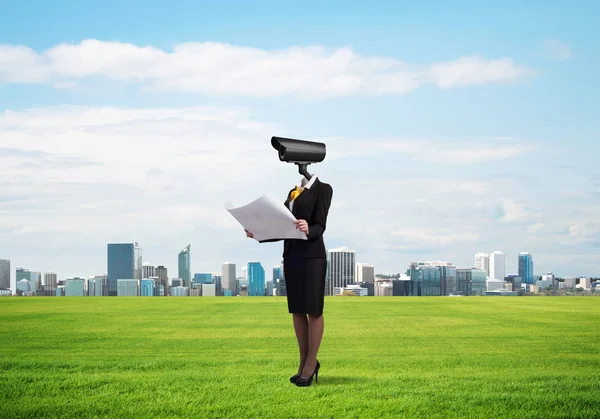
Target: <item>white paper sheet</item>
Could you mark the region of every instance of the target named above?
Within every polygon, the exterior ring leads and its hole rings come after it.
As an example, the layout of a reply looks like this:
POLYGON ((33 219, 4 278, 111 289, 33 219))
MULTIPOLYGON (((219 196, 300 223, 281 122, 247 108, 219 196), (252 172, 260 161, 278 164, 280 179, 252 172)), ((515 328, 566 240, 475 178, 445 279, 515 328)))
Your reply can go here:
POLYGON ((254 237, 257 241, 272 239, 296 239, 307 240, 306 234, 297 229, 294 223, 296 219, 293 215, 284 205, 284 204, 270 195, 263 195, 254 201, 246 205, 240 207, 234 208, 230 201, 226 203, 225 207, 238 222, 247 230, 253 233, 254 237))

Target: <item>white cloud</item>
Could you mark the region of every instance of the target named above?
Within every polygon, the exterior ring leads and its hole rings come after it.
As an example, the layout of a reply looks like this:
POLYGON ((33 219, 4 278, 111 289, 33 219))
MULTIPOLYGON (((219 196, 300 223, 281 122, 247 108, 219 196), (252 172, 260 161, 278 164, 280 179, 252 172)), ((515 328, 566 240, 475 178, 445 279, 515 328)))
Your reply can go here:
POLYGON ((434 228, 428 227, 426 228, 403 228, 392 232, 392 237, 398 240, 398 246, 409 248, 413 246, 422 247, 440 247, 458 243, 464 243, 476 241, 480 236, 475 232, 469 231, 453 231, 447 228, 434 228))
POLYGON ((522 204, 514 200, 507 199, 502 201, 504 216, 503 214, 502 220, 509 223, 514 222, 523 222, 531 220, 535 215, 524 208, 522 204))
POLYGON ((462 57, 453 61, 433 64, 429 70, 430 77, 437 86, 444 89, 465 86, 501 82, 512 82, 520 79, 531 72, 515 64, 512 60, 507 58, 496 60, 486 60, 479 57, 462 57))
MULTIPOLYGON (((285 133, 285 129, 257 119, 245 109, 217 107, 142 109, 61 106, 0 113, 0 254, 17 265, 39 270, 54 269, 61 275, 91 275, 105 272, 105 244, 112 241, 137 240, 142 244, 146 261, 176 269, 176 254, 184 244, 193 243, 193 270, 218 270, 222 260, 233 259, 239 264, 258 259, 267 267, 280 261, 280 243, 258 246, 244 237, 240 228, 223 208, 226 200, 242 205, 264 192, 284 194, 298 178, 296 167, 279 162, 269 140, 273 133, 285 133)), ((328 159, 312 170, 335 187, 328 225, 327 246, 347 245, 358 249, 362 260, 379 264, 378 271, 403 270, 408 258, 447 259, 470 266, 473 250, 492 248, 515 241, 519 247, 527 237, 527 226, 544 222, 544 228, 532 228, 540 240, 551 232, 547 226, 560 217, 564 202, 548 217, 538 206, 552 201, 552 195, 541 201, 527 189, 528 182, 511 181, 504 176, 489 176, 488 163, 477 167, 471 173, 457 164, 449 165, 447 159, 432 160, 432 150, 447 156, 464 153, 472 157, 457 160, 462 164, 491 161, 508 155, 512 146, 530 147, 519 139, 446 140, 442 139, 375 139, 372 143, 339 138, 328 140, 328 159), (377 166, 380 158, 392 153, 404 154, 411 168, 377 166), (359 173, 344 162, 345 157, 355 162, 359 155, 362 163, 378 168, 359 173), (482 150, 506 150, 498 155, 489 152, 469 155, 475 144, 482 150), (516 198, 502 203, 502 195, 516 198)), ((581 235, 591 226, 578 225, 574 212, 572 234, 581 235)), ((555 231, 559 242, 569 232, 555 231)), ((593 219, 593 207, 584 219, 593 219)))
POLYGON ((336 138, 331 138, 326 141, 333 146, 337 146, 336 150, 328 154, 328 158, 332 159, 351 156, 360 156, 396 153, 412 156, 418 160, 447 165, 455 165, 483 163, 495 160, 501 160, 525 154, 537 149, 537 146, 518 139, 504 138, 500 139, 494 138, 462 139, 435 139, 403 138, 371 139, 360 139, 352 140, 336 138))
POLYGON ((571 53, 570 49, 568 45, 560 41, 556 40, 546 40, 544 43, 544 48, 546 55, 550 58, 558 60, 563 61, 569 60, 571 57, 571 53))
POLYGON ((40 53, 25 46, 0 45, 0 83, 49 83, 58 88, 76 89, 75 81, 101 77, 109 80, 141 84, 144 88, 214 95, 225 95, 270 97, 286 95, 296 95, 304 97, 333 97, 359 95, 393 95, 409 93, 422 86, 432 84, 444 89, 489 83, 516 82, 531 74, 531 70, 506 58, 489 60, 476 56, 460 57, 455 60, 424 65, 408 64, 391 57, 372 57, 359 55, 350 48, 329 49, 321 46, 293 47, 277 50, 268 50, 211 42, 178 44, 170 52, 151 46, 137 46, 132 44, 88 39, 76 44, 60 44, 40 53))

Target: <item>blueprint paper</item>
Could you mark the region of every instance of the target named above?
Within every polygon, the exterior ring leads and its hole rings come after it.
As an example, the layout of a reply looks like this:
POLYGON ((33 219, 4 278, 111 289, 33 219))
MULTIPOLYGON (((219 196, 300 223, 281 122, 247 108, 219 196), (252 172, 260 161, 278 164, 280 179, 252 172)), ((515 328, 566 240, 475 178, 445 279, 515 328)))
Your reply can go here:
POLYGON ((263 195, 254 201, 246 205, 240 207, 234 208, 231 202, 226 203, 225 207, 234 218, 247 230, 253 233, 255 239, 259 241, 273 239, 296 239, 307 240, 306 234, 297 229, 294 223, 296 219, 283 203, 269 195, 263 195))

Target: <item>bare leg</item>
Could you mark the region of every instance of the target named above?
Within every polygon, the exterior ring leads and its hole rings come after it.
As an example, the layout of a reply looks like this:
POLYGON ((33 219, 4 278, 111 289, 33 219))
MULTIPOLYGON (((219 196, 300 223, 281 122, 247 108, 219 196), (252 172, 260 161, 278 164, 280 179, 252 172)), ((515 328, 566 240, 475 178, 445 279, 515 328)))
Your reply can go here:
POLYGON ((300 358, 300 362, 298 372, 299 375, 302 372, 309 352, 309 323, 306 315, 302 314, 294 313, 293 316, 293 322, 296 335, 298 343, 300 358))
POLYGON ((317 356, 324 330, 324 319, 323 315, 316 316, 312 315, 309 315, 308 320, 308 353, 301 376, 303 378, 309 378, 315 370, 317 363, 317 356))

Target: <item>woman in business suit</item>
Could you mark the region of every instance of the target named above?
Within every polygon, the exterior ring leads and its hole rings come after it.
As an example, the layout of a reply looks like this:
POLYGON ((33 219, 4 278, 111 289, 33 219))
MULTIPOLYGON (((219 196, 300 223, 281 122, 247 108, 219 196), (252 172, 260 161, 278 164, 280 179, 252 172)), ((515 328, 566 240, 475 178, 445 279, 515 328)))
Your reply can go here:
MULTIPOLYGON (((328 184, 319 181, 316 176, 312 176, 309 181, 303 177, 300 187, 297 186, 289 192, 285 205, 296 218, 296 228, 306 234, 308 240, 284 239, 283 260, 288 309, 293 316, 293 322, 299 348, 300 358, 298 372, 289 379, 298 386, 311 386, 314 377, 317 382, 320 366, 317 356, 324 330, 323 308, 324 304, 325 282, 327 267, 326 251, 323 237, 333 193, 332 187, 328 184)), ((247 237, 253 237, 251 232, 246 231, 247 237)), ((279 240, 266 240, 260 242, 273 241, 279 240)))

